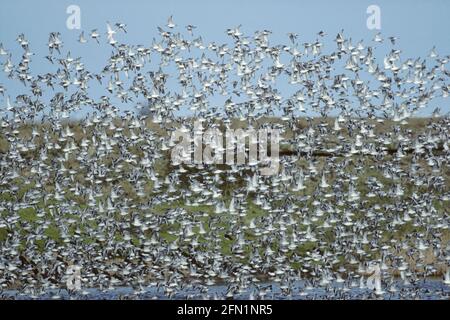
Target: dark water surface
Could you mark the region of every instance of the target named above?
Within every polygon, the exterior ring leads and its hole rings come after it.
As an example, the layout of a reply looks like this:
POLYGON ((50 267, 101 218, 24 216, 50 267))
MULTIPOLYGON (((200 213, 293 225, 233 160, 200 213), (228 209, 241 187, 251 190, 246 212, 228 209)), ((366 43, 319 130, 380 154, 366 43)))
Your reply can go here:
POLYGON ((360 288, 358 283, 350 284, 336 283, 327 287, 311 287, 304 281, 295 281, 290 293, 283 292, 278 283, 264 283, 259 285, 260 290, 253 286, 247 288, 240 292, 234 291, 232 296, 228 287, 221 285, 210 286, 206 288, 192 287, 178 291, 174 294, 169 296, 164 293, 164 288, 150 287, 143 287, 139 289, 134 289, 130 287, 118 287, 102 290, 92 288, 70 293, 65 289, 55 289, 42 292, 32 292, 11 290, 2 292, 3 298, 24 299, 170 299, 224 299, 228 298, 241 299, 316 299, 420 299, 428 300, 450 299, 450 286, 439 279, 425 279, 412 284, 405 284, 400 280, 396 280, 393 284, 383 285, 384 294, 376 294, 373 290, 366 288, 360 288))

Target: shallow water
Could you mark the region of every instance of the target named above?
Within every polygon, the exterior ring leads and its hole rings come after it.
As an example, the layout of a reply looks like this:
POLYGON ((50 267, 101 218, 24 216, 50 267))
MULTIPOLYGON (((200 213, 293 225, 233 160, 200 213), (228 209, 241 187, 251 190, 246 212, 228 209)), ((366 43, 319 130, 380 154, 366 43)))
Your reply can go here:
MULTIPOLYGON (((278 283, 263 283, 258 287, 269 289, 266 294, 258 294, 256 287, 251 286, 240 292, 234 292, 233 299, 297 299, 301 300, 310 299, 391 299, 395 300, 402 299, 421 299, 425 300, 450 299, 450 286, 437 279, 425 279, 412 284, 405 284, 400 280, 394 281, 395 292, 391 291, 391 284, 383 286, 383 294, 376 294, 372 289, 362 288, 355 284, 351 285, 340 283, 336 283, 327 287, 309 287, 305 281, 295 281, 290 294, 283 293, 278 283)), ((22 299, 170 299, 227 299, 228 287, 221 285, 208 286, 206 291, 199 287, 193 287, 177 291, 177 293, 169 297, 164 294, 164 289, 155 287, 144 287, 139 290, 135 290, 131 287, 118 287, 102 290, 94 288, 86 289, 71 294, 65 289, 56 289, 38 293, 26 292, 21 292, 14 290, 5 291, 0 294, 5 298, 22 299)))

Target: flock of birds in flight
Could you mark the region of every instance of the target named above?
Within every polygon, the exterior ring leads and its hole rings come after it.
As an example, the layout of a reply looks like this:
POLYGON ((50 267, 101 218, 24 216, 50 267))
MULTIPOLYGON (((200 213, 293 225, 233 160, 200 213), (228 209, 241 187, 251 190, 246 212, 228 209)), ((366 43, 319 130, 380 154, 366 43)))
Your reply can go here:
POLYGON ((159 38, 148 45, 128 45, 118 40, 127 33, 125 23, 107 24, 107 34, 96 30, 78 35, 81 45, 110 45, 111 53, 105 66, 94 72, 87 70, 82 59, 65 50, 59 31, 50 33, 46 60, 52 71, 40 74, 32 73, 30 67, 34 55, 24 34, 16 38, 23 53, 19 61, 0 43, 0 61, 3 71, 0 81, 1 108, 0 153, 0 291, 15 290, 18 296, 39 297, 49 291, 65 289, 69 266, 80 265, 82 289, 72 293, 81 296, 90 294, 86 288, 96 288, 104 293, 125 285, 134 289, 128 297, 143 297, 153 288, 171 299, 187 291, 186 297, 219 298, 271 298, 277 291, 280 297, 320 298, 318 288, 326 298, 346 298, 356 288, 362 298, 416 297, 432 295, 448 299, 450 282, 449 179, 449 117, 438 108, 416 128, 413 115, 439 97, 448 97, 450 72, 446 69, 450 56, 440 56, 434 47, 426 58, 402 59, 394 37, 384 39, 380 33, 369 43, 353 41, 341 31, 334 39, 335 48, 325 53, 325 32, 319 32, 314 42, 301 43, 301 36, 289 32, 285 45, 272 45, 268 29, 246 36, 238 26, 225 31, 231 40, 225 43, 205 42, 191 24, 184 35, 170 17, 165 27, 158 27, 159 38), (280 156, 280 174, 272 176, 260 176, 256 167, 248 164, 227 166, 194 164, 170 165, 170 133, 182 126, 192 129, 193 121, 201 119, 207 127, 227 128, 239 123, 246 128, 273 127, 283 131, 283 145, 290 148, 280 156), (433 275, 442 278, 435 289, 424 289, 419 284, 433 275), (22 84, 21 94, 12 99, 5 83, 22 84), (376 60, 376 48, 387 50, 380 64, 376 60), (135 105, 140 112, 123 111, 120 105, 135 105), (219 285, 226 289, 213 295, 209 289, 219 285), (70 118, 81 113, 79 121, 70 118))

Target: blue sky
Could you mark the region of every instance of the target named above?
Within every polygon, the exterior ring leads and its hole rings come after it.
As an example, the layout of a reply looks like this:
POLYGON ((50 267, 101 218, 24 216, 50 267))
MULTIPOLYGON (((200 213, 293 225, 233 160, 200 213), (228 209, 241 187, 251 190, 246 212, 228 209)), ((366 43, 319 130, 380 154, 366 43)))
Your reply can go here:
MULTIPOLYGON (((54 31, 60 31, 65 45, 65 50, 70 50, 73 56, 82 56, 86 66, 89 70, 104 64, 106 56, 111 52, 107 45, 98 46, 92 41, 82 47, 77 41, 80 30, 69 30, 66 26, 67 13, 66 8, 73 3, 81 8, 81 29, 88 33, 94 28, 98 28, 105 42, 106 21, 115 22, 119 21, 127 24, 128 35, 124 39, 125 43, 149 45, 154 37, 158 37, 156 26, 164 26, 168 16, 173 15, 175 22, 184 29, 185 24, 193 24, 197 26, 196 33, 202 35, 204 41, 226 42, 228 38, 225 33, 226 29, 241 24, 243 33, 252 34, 256 30, 269 29, 273 31, 271 38, 272 43, 288 43, 286 32, 297 32, 302 42, 315 40, 317 31, 324 30, 328 35, 325 46, 335 47, 331 41, 342 28, 355 42, 363 38, 368 43, 377 31, 366 28, 367 6, 374 4, 381 8, 381 31, 384 37, 394 35, 399 37, 397 48, 401 49, 403 58, 425 57, 434 45, 440 55, 450 55, 450 1, 442 0, 417 1, 411 0, 384 1, 372 0, 326 1, 322 0, 306 1, 245 0, 217 1, 206 0, 188 1, 147 1, 137 0, 123 1, 99 0, 75 1, 47 0, 35 1, 13 0, 0 3, 0 42, 19 59, 22 52, 15 40, 19 33, 24 33, 30 42, 30 48, 36 55, 33 59, 32 70, 37 73, 47 71, 48 66, 41 62, 47 51, 48 33, 54 31)), ((19 82, 10 83, 1 71, 0 79, 12 96, 24 89, 19 82)), ((450 110, 448 100, 436 101, 445 112, 450 110)), ((435 105, 427 109, 434 109, 435 105)))

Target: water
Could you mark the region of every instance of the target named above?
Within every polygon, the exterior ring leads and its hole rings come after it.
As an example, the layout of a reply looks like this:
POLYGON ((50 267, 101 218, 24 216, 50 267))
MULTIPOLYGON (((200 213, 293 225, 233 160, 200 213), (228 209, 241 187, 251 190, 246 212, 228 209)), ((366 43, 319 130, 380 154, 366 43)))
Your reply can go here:
MULTIPOLYGON (((340 283, 335 283, 326 287, 309 287, 305 281, 295 281, 290 294, 283 293, 278 283, 262 283, 258 287, 267 289, 261 291, 252 285, 241 292, 234 292, 233 299, 278 299, 282 300, 291 299, 299 300, 320 299, 390 299, 394 300, 403 299, 418 299, 427 300, 450 299, 450 286, 445 284, 439 279, 427 279, 419 281, 414 284, 405 284, 400 280, 394 280, 395 292, 390 292, 391 284, 383 286, 384 294, 378 295, 372 290, 367 288, 361 288, 355 284, 351 285, 340 283), (267 294, 257 294, 265 291, 267 294)), ((131 287, 117 287, 105 290, 100 290, 95 288, 85 289, 71 294, 65 289, 54 289, 39 293, 23 292, 12 290, 2 292, 3 298, 23 299, 30 299, 141 299, 227 299, 228 287, 220 285, 206 287, 191 287, 179 290, 170 297, 164 294, 164 288, 150 287, 144 287, 139 290, 135 290, 131 287)))

